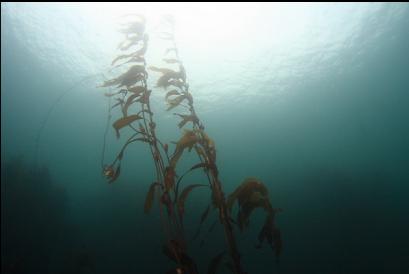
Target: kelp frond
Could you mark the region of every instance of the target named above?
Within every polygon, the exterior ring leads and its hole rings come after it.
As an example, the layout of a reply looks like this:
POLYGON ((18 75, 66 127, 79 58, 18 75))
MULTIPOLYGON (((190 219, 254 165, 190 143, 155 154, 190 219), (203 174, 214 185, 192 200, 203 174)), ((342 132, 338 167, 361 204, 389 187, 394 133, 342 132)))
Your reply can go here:
POLYGON ((143 80, 146 78, 147 74, 144 66, 140 65, 134 65, 126 72, 118 77, 104 82, 100 87, 108 87, 116 85, 119 87, 125 86, 126 87, 130 87, 138 82, 143 80))
POLYGON ((113 126, 116 132, 117 138, 119 138, 120 137, 119 130, 137 120, 142 119, 142 117, 136 114, 134 115, 132 115, 125 117, 119 119, 113 123, 113 126))

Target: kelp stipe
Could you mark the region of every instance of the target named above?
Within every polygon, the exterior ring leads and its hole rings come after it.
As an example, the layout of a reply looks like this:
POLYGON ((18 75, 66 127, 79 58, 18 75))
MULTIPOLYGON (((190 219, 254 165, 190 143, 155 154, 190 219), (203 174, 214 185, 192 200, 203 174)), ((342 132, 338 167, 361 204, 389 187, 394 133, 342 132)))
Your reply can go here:
MULTIPOLYGON (((148 47, 148 37, 145 33, 145 18, 140 15, 135 15, 135 20, 123 26, 122 31, 127 38, 119 44, 119 50, 126 50, 137 47, 132 53, 119 55, 112 63, 125 59, 121 66, 135 64, 128 68, 122 75, 104 82, 100 87, 110 87, 115 86, 120 90, 104 95, 115 98, 117 102, 112 108, 119 107, 122 115, 112 124, 119 139, 123 128, 130 128, 133 133, 127 140, 112 163, 103 167, 103 173, 111 184, 119 177, 123 154, 129 144, 139 141, 149 145, 156 171, 156 179, 149 187, 144 206, 145 213, 150 212, 156 194, 158 198, 161 219, 166 237, 166 241, 162 252, 177 264, 176 268, 171 269, 168 273, 185 273, 194 274, 198 272, 195 262, 188 254, 186 236, 183 228, 185 205, 188 195, 196 188, 210 189, 212 198, 209 205, 201 216, 200 225, 204 222, 212 209, 218 209, 219 221, 223 227, 230 259, 227 265, 233 273, 244 274, 241 264, 240 256, 233 231, 233 223, 243 230, 248 226, 250 215, 255 208, 263 208, 267 213, 266 221, 259 235, 260 246, 265 239, 275 251, 277 256, 281 253, 281 234, 274 221, 275 214, 281 210, 273 208, 269 199, 267 190, 263 183, 254 178, 247 178, 226 200, 222 187, 216 162, 216 149, 214 141, 207 135, 203 124, 195 112, 192 95, 190 92, 185 69, 180 59, 174 38, 174 23, 171 17, 166 17, 163 26, 169 29, 158 34, 162 38, 172 44, 166 51, 163 61, 168 64, 176 65, 179 69, 161 68, 154 66, 148 67, 152 71, 160 74, 155 87, 167 90, 165 100, 168 105, 167 110, 177 111, 173 114, 181 119, 178 126, 183 132, 172 153, 169 153, 169 145, 160 141, 156 135, 155 130, 156 126, 150 104, 150 95, 152 91, 147 86, 147 77, 146 64, 144 56, 148 47), (179 162, 186 150, 195 152, 199 161, 180 176, 177 176, 177 167, 179 162), (199 169, 204 171, 206 184, 195 184, 187 185, 181 191, 181 183, 187 174, 199 169), (239 212, 236 222, 231 217, 231 210, 237 200, 239 207, 239 212)), ((220 265, 225 252, 221 252, 211 260, 208 269, 208 274, 215 274, 220 265)), ((200 233, 200 227, 194 238, 200 233)))

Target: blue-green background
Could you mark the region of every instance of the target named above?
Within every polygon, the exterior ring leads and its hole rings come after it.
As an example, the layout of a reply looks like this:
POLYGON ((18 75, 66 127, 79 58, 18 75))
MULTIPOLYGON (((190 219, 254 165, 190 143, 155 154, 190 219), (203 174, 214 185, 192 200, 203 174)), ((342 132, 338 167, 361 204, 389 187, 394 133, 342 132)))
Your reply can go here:
MULTIPOLYGON (((297 4, 287 7, 288 16, 279 27, 282 34, 291 36, 291 28, 287 32, 285 22, 301 20, 305 14, 316 22, 300 22, 302 37, 290 37, 288 44, 280 44, 273 32, 277 22, 270 14, 275 8, 267 4, 253 5, 254 20, 240 22, 251 29, 238 34, 239 40, 204 40, 194 49, 187 33, 178 44, 186 69, 198 113, 216 144, 220 174, 227 195, 247 176, 257 176, 268 186, 273 205, 284 209, 276 220, 282 231, 284 246, 280 262, 276 264, 271 249, 254 249, 263 216, 261 211, 255 212, 248 231, 236 233, 245 270, 251 273, 409 273, 409 7, 407 3, 348 4, 297 4)), ((153 163, 147 147, 139 143, 126 151, 119 180, 110 186, 101 175, 101 155, 109 100, 102 95, 106 90, 94 88, 104 80, 99 75, 81 82, 86 77, 102 72, 106 75, 111 61, 118 53, 115 48, 121 38, 110 21, 104 19, 96 3, 93 10, 84 12, 79 4, 21 4, 1 3, 1 119, 2 269, 11 273, 91 273, 89 269, 76 270, 76 254, 84 252, 94 259, 97 273, 165 273, 172 265, 161 252, 162 233, 157 206, 150 215, 143 214, 144 197, 154 177, 153 163), (29 173, 36 165, 36 139, 44 124, 38 144, 38 166, 47 168, 49 173, 29 173), (47 123, 43 124, 49 110, 63 93, 67 94, 53 108, 47 123), (20 272, 7 270, 14 261, 20 261, 20 272)), ((221 227, 217 226, 213 232, 203 235, 189 247, 203 274, 210 258, 226 248, 221 227), (199 242, 203 237, 205 244, 199 248, 199 242)), ((166 142, 176 141, 179 135, 175 118, 164 111, 163 91, 154 89, 153 102, 160 139, 166 142)), ((193 236, 202 212, 211 197, 205 190, 197 190, 188 200, 186 226, 187 234, 193 236)), ((147 56, 148 65, 156 65, 166 46, 154 38, 153 29, 147 56)), ((108 133, 105 162, 113 159, 124 137, 117 141, 111 127, 108 133)), ((191 155, 186 155, 179 172, 196 162, 191 155)), ((195 184, 205 178, 197 172, 187 179, 195 184)), ((183 30, 184 24, 176 16, 176 31, 183 30)), ((208 227, 217 216, 214 211, 204 227, 208 227)), ((156 76, 152 73, 150 77, 152 87, 156 76)))

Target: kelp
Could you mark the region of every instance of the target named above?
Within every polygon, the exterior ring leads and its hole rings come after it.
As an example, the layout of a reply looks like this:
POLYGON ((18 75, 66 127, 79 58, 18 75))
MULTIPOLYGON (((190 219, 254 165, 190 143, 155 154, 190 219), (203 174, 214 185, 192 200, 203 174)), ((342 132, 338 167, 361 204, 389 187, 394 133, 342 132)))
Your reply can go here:
POLYGON ((179 71, 175 71, 167 68, 159 68, 154 66, 150 66, 149 69, 155 72, 158 72, 162 74, 157 81, 156 87, 163 88, 167 89, 166 88, 170 86, 175 86, 179 88, 181 88, 185 87, 186 75, 184 69, 182 65, 179 66, 179 71))
POLYGON ((275 252, 275 256, 278 258, 281 253, 282 247, 281 231, 277 227, 275 224, 275 214, 283 210, 272 208, 268 195, 268 190, 262 182, 255 178, 247 178, 228 198, 227 204, 230 211, 231 211, 234 202, 238 201, 239 209, 237 217, 237 222, 241 231, 248 226, 250 216, 254 209, 259 208, 263 208, 267 213, 265 222, 258 236, 259 244, 255 247, 260 248, 265 239, 275 252))
POLYGON ((237 217, 237 222, 241 230, 248 226, 250 216, 254 209, 259 208, 263 208, 270 214, 272 209, 269 200, 268 191, 264 184, 256 178, 246 178, 232 194, 230 194, 227 200, 227 206, 230 212, 233 205, 236 200, 238 201, 239 209, 237 217))
POLYGON ((128 109, 131 104, 135 103, 134 99, 139 97, 140 94, 132 94, 132 95, 128 97, 127 101, 125 103, 122 108, 124 118, 125 116, 126 118, 128 111, 128 109))
POLYGON ((132 21, 122 24, 123 28, 118 31, 125 34, 126 34, 137 33, 135 34, 141 35, 143 34, 145 30, 146 20, 145 16, 144 16, 141 14, 128 14, 127 17, 132 16, 132 21))
POLYGON ((183 135, 176 144, 175 152, 174 153, 171 158, 170 165, 170 166, 175 167, 183 152, 186 148, 187 148, 190 152, 193 147, 199 140, 199 139, 195 131, 187 130, 186 129, 183 135))
POLYGON ((278 259, 282 251, 282 244, 281 231, 275 224, 275 213, 282 211, 280 210, 282 209, 277 209, 267 215, 265 222, 258 236, 259 244, 255 246, 257 247, 255 248, 261 248, 263 243, 265 239, 266 240, 268 245, 270 246, 275 253, 276 258, 278 259))
POLYGON ((268 191, 264 184, 256 178, 252 177, 248 177, 250 178, 247 178, 237 187, 233 193, 229 195, 227 202, 228 207, 231 211, 231 208, 233 204, 236 200, 239 200, 239 203, 243 202, 248 196, 255 192, 259 192, 264 196, 268 195, 268 191))
POLYGON ((170 259, 178 264, 178 266, 174 269, 170 271, 176 271, 177 274, 184 273, 182 274, 198 273, 197 267, 195 263, 191 257, 187 255, 186 251, 182 244, 178 241, 174 239, 168 241, 164 246, 163 244, 162 252, 170 259))
POLYGON ((165 191, 167 192, 173 188, 175 184, 175 180, 176 174, 173 166, 169 166, 165 168, 164 183, 165 191))
POLYGON ((167 99, 168 106, 167 111, 168 111, 180 105, 184 100, 189 100, 190 102, 190 98, 189 94, 183 94, 176 97, 172 99, 167 99))
MULTIPOLYGON (((174 39, 172 20, 168 18, 165 23, 169 27, 169 31, 163 31, 158 35, 172 44, 166 51, 162 62, 177 68, 149 66, 149 71, 160 74, 156 82, 156 88, 165 89, 166 111, 175 110, 174 115, 178 120, 177 128, 182 129, 182 133, 171 154, 168 143, 161 142, 156 133, 156 124, 153 118, 150 97, 152 90, 148 88, 145 54, 148 47, 148 36, 145 32, 145 18, 137 16, 136 21, 124 24, 120 31, 125 35, 125 40, 118 45, 121 51, 126 50, 135 45, 139 47, 132 52, 119 54, 112 62, 112 66, 121 61, 116 67, 130 66, 124 73, 103 83, 100 87, 112 87, 120 90, 104 94, 117 100, 114 107, 121 107, 121 116, 112 125, 119 139, 120 130, 127 126, 133 133, 123 146, 113 163, 104 166, 103 172, 110 184, 119 178, 124 153, 130 144, 141 142, 148 144, 155 167, 156 178, 150 185, 145 198, 144 213, 150 213, 157 195, 161 221, 166 237, 166 243, 163 247, 163 253, 177 264, 166 273, 198 274, 199 272, 193 259, 188 254, 186 237, 183 224, 186 202, 192 191, 200 187, 209 187, 211 194, 211 202, 201 215, 197 231, 193 239, 199 236, 202 224, 209 218, 209 214, 213 209, 218 212, 218 218, 212 222, 207 234, 211 232, 219 222, 225 234, 231 271, 237 274, 245 274, 241 265, 241 259, 233 232, 234 224, 242 230, 248 226, 251 213, 257 208, 263 208, 267 213, 266 221, 259 235, 259 247, 265 241, 274 248, 277 257, 282 251, 281 233, 275 224, 274 217, 277 210, 271 206, 268 190, 263 183, 255 178, 248 178, 226 199, 219 176, 219 172, 216 162, 216 148, 214 140, 208 135, 203 124, 195 111, 193 99, 188 83, 185 69, 179 56, 174 39), (179 162, 185 150, 192 151, 198 158, 197 162, 178 177, 179 162), (202 184, 189 184, 179 191, 186 174, 201 169, 206 179, 202 184), (235 220, 231 217, 233 206, 237 201, 238 213, 235 220), (132 124, 138 120, 138 126, 132 124)), ((216 255, 211 261, 208 268, 208 274, 215 274, 219 268, 226 251, 216 255)), ((200 246, 206 241, 201 239, 200 246)))
POLYGON ((135 87, 131 87, 127 89, 129 92, 139 95, 147 91, 146 87, 140 86, 133 86, 135 87))
POLYGON ((179 87, 178 82, 179 84, 178 80, 180 79, 180 73, 178 72, 169 72, 164 74, 158 79, 156 87, 166 88, 170 86, 174 86, 179 87))
POLYGON ((125 103, 123 99, 119 98, 116 98, 117 103, 115 103, 112 107, 111 105, 111 109, 113 109, 118 106, 121 106, 121 109, 124 104, 125 103))
POLYGON ((128 58, 130 58, 128 61, 123 63, 119 65, 118 66, 126 64, 130 62, 140 62, 144 63, 145 62, 145 58, 143 56, 144 52, 145 54, 144 49, 146 52, 146 48, 142 48, 142 49, 130 54, 123 54, 118 56, 112 61, 111 66, 115 65, 117 61, 128 58))
POLYGON ((182 120, 178 125, 179 128, 182 128, 186 123, 191 122, 194 124, 200 123, 198 117, 194 114, 189 114, 187 115, 175 113, 173 114, 176 115, 182 118, 182 120))
POLYGON ((149 39, 149 36, 145 34, 143 37, 142 37, 138 35, 131 36, 127 36, 127 38, 118 45, 118 49, 122 50, 120 51, 125 51, 129 49, 131 47, 135 45, 137 45, 143 42, 143 46, 142 47, 136 55, 138 55, 142 56, 145 54, 146 50, 146 45, 149 39))
POLYGON ((122 89, 118 91, 113 93, 107 93, 103 94, 107 97, 110 97, 115 96, 120 94, 124 94, 128 91, 124 90, 126 89, 122 89))
POLYGON ((116 170, 113 169, 115 168, 111 165, 108 165, 104 167, 103 174, 105 177, 109 179, 108 183, 111 183, 118 179, 120 174, 120 165, 117 166, 116 170))
POLYGON ((202 224, 204 223, 208 216, 211 209, 211 207, 209 204, 201 215, 200 221, 197 229, 195 234, 192 239, 192 241, 196 239, 199 235, 201 230, 202 224))
POLYGON ((174 95, 178 95, 182 94, 178 91, 174 89, 175 90, 168 91, 165 96, 165 100, 169 99, 167 98, 174 95))
POLYGON ((108 87, 112 86, 117 85, 117 87, 122 87, 124 86, 128 88, 137 83, 145 79, 147 75, 146 71, 144 66, 138 65, 134 65, 126 72, 116 78, 106 81, 100 86, 98 87, 108 87))
POLYGON ((157 182, 153 182, 155 183, 152 183, 147 194, 145 201, 144 207, 144 211, 145 213, 149 213, 149 212, 152 207, 154 199, 155 189, 161 185, 157 182))
POLYGON ((211 208, 210 205, 208 205, 205 210, 202 214, 200 220, 200 225, 204 223, 204 222, 208 216, 211 208))
POLYGON ((177 202, 177 206, 179 211, 179 216, 182 220, 184 214, 185 204, 185 202, 189 194, 194 188, 201 187, 205 187, 208 185, 202 184, 194 184, 187 186, 182 192, 178 198, 177 202))
POLYGON ((130 125, 134 121, 142 119, 142 117, 136 114, 134 115, 132 115, 125 117, 119 119, 113 123, 113 126, 116 131, 116 135, 118 139, 120 137, 119 130, 126 126, 130 125))

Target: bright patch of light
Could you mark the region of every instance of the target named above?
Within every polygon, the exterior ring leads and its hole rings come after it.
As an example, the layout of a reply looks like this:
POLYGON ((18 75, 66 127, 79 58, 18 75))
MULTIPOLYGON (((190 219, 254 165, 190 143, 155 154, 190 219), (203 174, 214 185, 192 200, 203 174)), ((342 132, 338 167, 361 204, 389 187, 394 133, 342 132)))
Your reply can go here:
POLYGON ((347 67, 349 71, 358 64, 363 51, 369 52, 369 45, 377 45, 371 39, 379 36, 399 15, 398 11, 403 9, 404 5, 390 5, 383 3, 104 3, 32 3, 19 4, 7 3, 5 11, 10 21, 8 31, 12 31, 26 50, 30 52, 44 64, 44 68, 53 71, 63 71, 62 75, 69 81, 74 81, 87 75, 110 71, 110 63, 120 52, 117 47, 124 37, 118 31, 119 25, 127 14, 143 14, 147 20, 147 32, 150 43, 146 58, 149 64, 160 65, 161 59, 169 43, 158 38, 157 32, 161 30, 161 20, 163 15, 173 15, 176 24, 175 37, 180 56, 187 71, 189 83, 197 98, 203 97, 212 107, 222 101, 243 100, 248 97, 278 97, 289 92, 292 86, 303 81, 314 79, 319 80, 325 78, 328 73, 342 73, 347 67))

